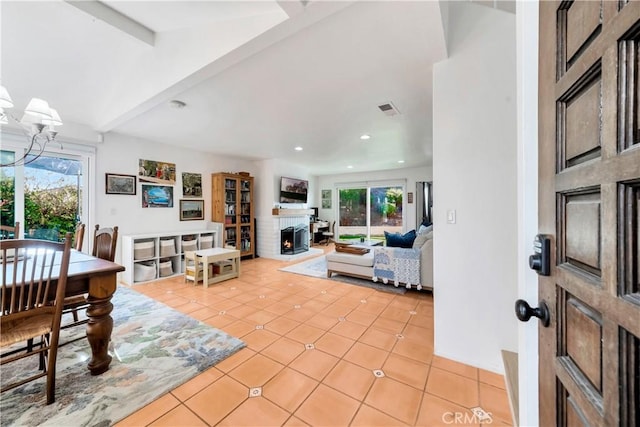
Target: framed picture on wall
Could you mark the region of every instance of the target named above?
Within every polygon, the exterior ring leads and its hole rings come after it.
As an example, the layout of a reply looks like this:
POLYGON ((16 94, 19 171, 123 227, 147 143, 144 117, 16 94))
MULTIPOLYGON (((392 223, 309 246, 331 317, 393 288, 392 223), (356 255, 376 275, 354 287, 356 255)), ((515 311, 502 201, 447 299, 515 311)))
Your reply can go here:
POLYGON ((324 209, 330 209, 331 207, 332 191, 331 189, 323 189, 325 190, 321 190, 321 207, 324 209))
POLYGON ((204 220, 204 200, 183 200, 181 199, 179 203, 180 211, 180 221, 197 220, 204 220))
POLYGON ((183 197, 191 198, 195 198, 202 197, 202 174, 196 173, 191 173, 183 172, 182 177, 183 197))
POLYGON ((105 174, 106 178, 105 189, 106 194, 136 195, 136 175, 125 175, 119 174, 107 173, 105 174))
POLYGON ((175 163, 163 162, 143 159, 139 159, 139 170, 138 174, 140 182, 146 182, 169 185, 174 185, 176 181, 176 167, 175 163))
POLYGON ((148 185, 142 184, 142 208, 169 208, 173 207, 173 186, 166 186, 148 185))

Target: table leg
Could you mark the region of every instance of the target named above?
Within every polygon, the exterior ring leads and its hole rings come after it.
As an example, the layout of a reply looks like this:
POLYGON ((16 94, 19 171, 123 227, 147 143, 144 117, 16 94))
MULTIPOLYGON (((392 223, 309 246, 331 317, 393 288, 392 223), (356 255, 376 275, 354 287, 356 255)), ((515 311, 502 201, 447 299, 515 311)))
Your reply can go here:
POLYGON ((203 286, 204 288, 208 288, 209 282, 209 260, 207 256, 201 258, 202 260, 203 265, 204 269, 203 274, 203 286))
POLYGON ((89 306, 87 309, 87 316, 89 320, 87 324, 87 338, 90 344, 92 351, 92 357, 88 365, 91 375, 98 375, 103 373, 108 370, 112 358, 108 353, 108 347, 113 327, 113 320, 110 314, 113 308, 110 295, 104 298, 97 298, 90 295, 88 298, 89 306))

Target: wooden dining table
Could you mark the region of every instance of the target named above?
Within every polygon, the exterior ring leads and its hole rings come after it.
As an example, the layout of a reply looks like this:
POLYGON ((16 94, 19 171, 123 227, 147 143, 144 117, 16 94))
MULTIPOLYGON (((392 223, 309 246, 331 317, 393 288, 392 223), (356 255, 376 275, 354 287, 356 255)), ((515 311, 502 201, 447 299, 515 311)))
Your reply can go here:
POLYGON ((89 305, 86 311, 88 322, 86 327, 87 339, 90 345, 92 356, 88 363, 88 369, 92 375, 99 375, 108 370, 112 357, 107 353, 113 327, 113 321, 111 314, 113 307, 111 299, 117 288, 117 273, 124 271, 124 267, 116 263, 92 256, 75 250, 71 250, 65 297, 88 294, 88 301, 89 305))

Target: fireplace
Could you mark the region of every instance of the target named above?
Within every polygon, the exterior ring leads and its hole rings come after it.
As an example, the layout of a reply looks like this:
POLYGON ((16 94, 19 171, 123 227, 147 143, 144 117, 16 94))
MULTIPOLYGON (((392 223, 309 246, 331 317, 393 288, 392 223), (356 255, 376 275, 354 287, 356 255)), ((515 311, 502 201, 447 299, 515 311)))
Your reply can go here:
POLYGON ((308 251, 309 247, 308 229, 305 224, 299 224, 299 225, 287 227, 281 230, 281 236, 280 240, 281 244, 281 254, 286 255, 292 255, 308 251))

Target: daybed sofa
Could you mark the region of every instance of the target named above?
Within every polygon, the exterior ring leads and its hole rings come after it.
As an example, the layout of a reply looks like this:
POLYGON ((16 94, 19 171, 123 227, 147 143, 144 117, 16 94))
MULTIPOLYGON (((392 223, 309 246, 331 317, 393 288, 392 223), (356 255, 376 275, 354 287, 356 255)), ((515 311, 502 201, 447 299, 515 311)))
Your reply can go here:
POLYGON ((331 252, 326 255, 327 265, 327 276, 331 277, 333 273, 363 278, 391 284, 397 287, 401 284, 410 289, 413 285, 418 289, 433 289, 433 243, 432 232, 428 231, 421 239, 416 238, 415 244, 410 248, 382 246, 369 247, 371 251, 363 255, 359 255, 341 252, 331 252))

